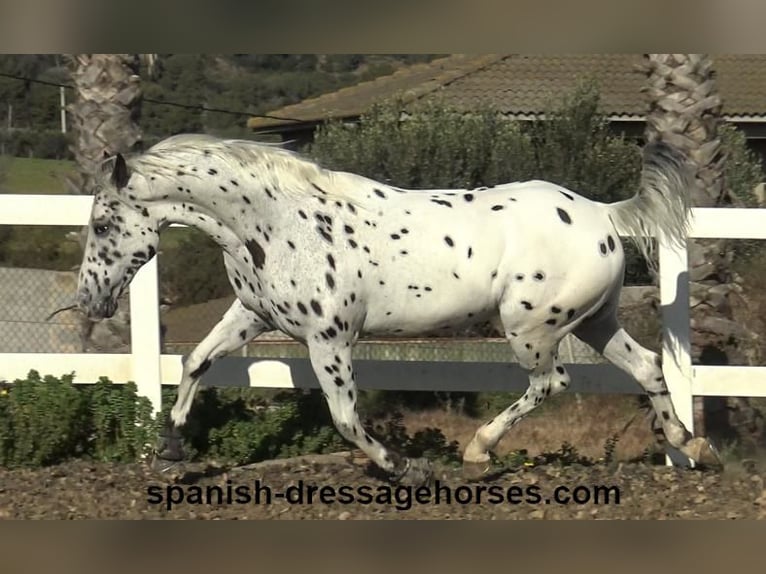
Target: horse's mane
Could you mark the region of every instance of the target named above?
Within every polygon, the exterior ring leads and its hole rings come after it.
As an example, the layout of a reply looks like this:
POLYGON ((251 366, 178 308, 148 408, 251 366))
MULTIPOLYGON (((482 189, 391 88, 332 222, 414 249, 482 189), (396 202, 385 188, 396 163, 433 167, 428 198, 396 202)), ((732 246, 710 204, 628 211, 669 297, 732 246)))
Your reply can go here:
POLYGON ((197 165, 203 158, 222 165, 231 174, 243 172, 249 174, 268 169, 280 183, 274 191, 299 199, 320 195, 329 200, 342 199, 353 203, 359 207, 364 207, 365 194, 358 184, 366 178, 347 173, 329 170, 309 159, 285 148, 279 143, 270 143, 239 139, 225 139, 205 134, 182 134, 167 138, 154 145, 144 153, 128 159, 129 167, 144 176, 176 177, 180 168, 187 175, 206 176, 205 172, 190 173, 188 168, 197 165))

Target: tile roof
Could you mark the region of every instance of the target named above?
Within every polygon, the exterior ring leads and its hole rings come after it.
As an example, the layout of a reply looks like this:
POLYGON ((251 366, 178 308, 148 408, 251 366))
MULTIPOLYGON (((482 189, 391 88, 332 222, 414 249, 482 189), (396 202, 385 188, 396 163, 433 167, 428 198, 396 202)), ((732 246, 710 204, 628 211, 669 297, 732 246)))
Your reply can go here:
MULTIPOLYGON (((423 102, 437 97, 447 105, 467 111, 481 105, 490 104, 508 115, 523 116, 543 113, 548 105, 557 102, 561 95, 570 92, 582 79, 594 79, 600 86, 602 110, 607 115, 641 119, 647 108, 647 102, 641 89, 645 84, 645 75, 637 68, 643 61, 642 54, 633 54, 495 55, 455 55, 402 69, 390 75, 349 87, 274 111, 271 115, 294 118, 304 122, 317 122, 332 117, 353 119, 368 110, 373 103, 400 95, 408 103, 423 102)), ((712 55, 722 98, 724 115, 766 120, 766 54, 746 55, 712 55)), ((294 122, 252 117, 247 125, 255 130, 285 126, 294 122)))
POLYGON ((400 94, 406 102, 420 98, 469 73, 474 72, 489 64, 502 59, 504 55, 469 55, 457 54, 422 64, 418 64, 399 69, 392 74, 354 85, 282 108, 267 115, 292 119, 280 120, 257 117, 248 119, 248 127, 255 129, 279 125, 289 125, 296 119, 306 122, 319 121, 332 117, 345 117, 356 116, 368 110, 376 101, 400 94))

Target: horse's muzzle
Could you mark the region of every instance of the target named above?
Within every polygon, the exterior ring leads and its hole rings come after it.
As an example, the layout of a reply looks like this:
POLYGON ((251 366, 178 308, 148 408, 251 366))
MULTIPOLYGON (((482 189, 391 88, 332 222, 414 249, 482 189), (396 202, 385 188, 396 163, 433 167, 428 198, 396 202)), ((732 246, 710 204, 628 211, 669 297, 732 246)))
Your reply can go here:
POLYGON ((117 309, 117 304, 116 299, 109 297, 99 300, 95 300, 88 294, 78 297, 78 306, 88 319, 95 320, 107 319, 113 317, 117 309))

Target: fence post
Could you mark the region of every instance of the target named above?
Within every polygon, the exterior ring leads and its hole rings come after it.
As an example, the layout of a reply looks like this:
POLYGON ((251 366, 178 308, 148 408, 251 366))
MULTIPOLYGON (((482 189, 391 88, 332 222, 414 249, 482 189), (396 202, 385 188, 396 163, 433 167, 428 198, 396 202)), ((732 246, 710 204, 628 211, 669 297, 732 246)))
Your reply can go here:
POLYGON ((689 431, 693 433, 693 407, 690 326, 688 255, 686 244, 681 248, 669 246, 660 242, 659 247, 660 277, 660 299, 662 310, 663 372, 675 408, 679 418, 689 431))
POLYGON ((150 399, 156 414, 161 411, 161 352, 158 283, 158 258, 154 255, 137 273, 131 283, 129 290, 131 314, 131 338, 132 372, 139 394, 150 399))

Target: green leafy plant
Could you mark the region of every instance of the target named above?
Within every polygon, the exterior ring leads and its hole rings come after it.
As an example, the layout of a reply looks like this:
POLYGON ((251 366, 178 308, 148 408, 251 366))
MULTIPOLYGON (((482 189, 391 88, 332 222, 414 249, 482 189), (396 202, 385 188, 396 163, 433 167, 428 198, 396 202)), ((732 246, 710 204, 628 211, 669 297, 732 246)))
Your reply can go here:
POLYGON ((349 448, 333 425, 323 398, 319 392, 288 391, 279 394, 267 402, 258 400, 248 403, 243 396, 227 401, 218 401, 218 389, 205 389, 206 395, 201 397, 191 416, 197 420, 196 428, 190 428, 187 435, 192 445, 199 445, 199 454, 232 464, 244 464, 264 459, 288 457, 311 453, 326 453, 349 448), (206 426, 204 420, 216 422, 216 426, 206 426))
POLYGON ((102 377, 88 391, 88 402, 90 418, 91 440, 90 450, 94 458, 101 461, 126 462, 138 460, 150 454, 156 434, 157 426, 152 415, 152 405, 148 399, 138 395, 135 383, 129 382, 123 385, 114 385, 107 377, 102 377))
POLYGON ((441 430, 430 427, 417 431, 412 435, 408 434, 404 425, 402 412, 394 411, 388 416, 386 420, 373 425, 373 432, 384 444, 396 445, 396 449, 405 456, 412 457, 425 457, 432 461, 439 462, 446 465, 460 465, 462 458, 459 449, 459 443, 455 441, 448 442, 441 430))
POLYGON ((104 461, 125 462, 136 461, 147 455, 156 434, 156 427, 149 400, 139 396, 134 382, 116 385, 103 376, 95 385, 74 385, 74 374, 55 377, 50 375, 42 376, 32 369, 25 379, 15 381, 0 388, 0 465, 8 467, 34 467, 59 463, 69 459, 81 457, 104 461))
POLYGON ((0 397, 0 463, 9 466, 36 466, 55 463, 82 452, 85 441, 84 433, 87 426, 87 408, 83 395, 71 385, 73 375, 67 375, 57 378, 50 376, 41 377, 37 371, 32 370, 26 379, 15 381, 0 397))

